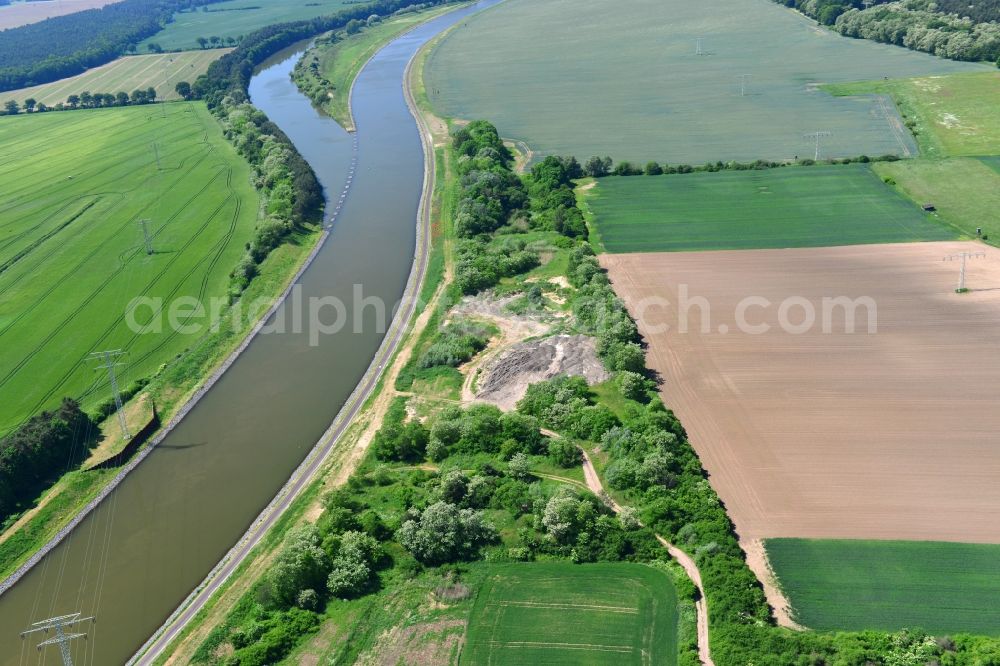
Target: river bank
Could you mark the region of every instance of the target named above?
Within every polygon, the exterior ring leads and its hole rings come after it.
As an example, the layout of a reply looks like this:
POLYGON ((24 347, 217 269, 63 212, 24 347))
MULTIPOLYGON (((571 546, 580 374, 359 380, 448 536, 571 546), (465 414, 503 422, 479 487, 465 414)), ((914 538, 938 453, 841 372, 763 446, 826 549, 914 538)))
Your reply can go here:
MULTIPOLYGON (((417 124, 424 153, 424 183, 418 220, 418 251, 406 292, 413 305, 399 322, 399 335, 386 345, 385 360, 379 355, 370 368, 376 382, 359 396, 360 408, 343 421, 343 427, 331 428, 316 465, 309 473, 306 485, 300 484, 278 510, 285 515, 260 516, 261 530, 254 526, 239 544, 136 656, 130 664, 177 664, 190 662, 211 630, 222 623, 249 588, 270 566, 289 529, 315 519, 322 510, 322 493, 344 485, 361 461, 395 394, 391 389, 403 367, 409 363, 415 343, 420 340, 433 314, 441 304, 445 285, 445 239, 441 232, 442 187, 448 176, 442 165, 443 150, 437 149, 448 141, 448 128, 443 121, 430 113, 422 86, 422 67, 428 48, 436 39, 427 42, 408 62, 404 74, 403 89, 407 105, 417 124), (436 279, 427 281, 429 273, 436 279)), ((424 20, 432 19, 441 12, 434 12, 424 20)))

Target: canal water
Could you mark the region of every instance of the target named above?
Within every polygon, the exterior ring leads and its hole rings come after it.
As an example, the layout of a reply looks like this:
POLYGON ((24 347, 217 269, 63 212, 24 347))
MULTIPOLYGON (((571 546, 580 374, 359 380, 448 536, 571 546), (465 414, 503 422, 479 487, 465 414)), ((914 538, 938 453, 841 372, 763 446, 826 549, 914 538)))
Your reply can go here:
MULTIPOLYGON (((486 0, 427 22, 382 48, 359 75, 352 100, 357 134, 352 136, 331 119, 317 112, 288 78, 302 51, 286 52, 264 66, 251 82, 251 99, 290 137, 318 176, 326 192, 330 236, 299 283, 303 324, 295 327, 290 300, 275 315, 287 332, 259 335, 184 420, 71 535, 0 599, 0 666, 61 663, 56 646, 36 654, 33 641, 20 641, 17 633, 36 620, 76 612, 98 617, 87 639, 73 642, 75 664, 123 664, 153 633, 247 529, 326 430, 368 367, 384 336, 374 301, 393 306, 402 296, 414 256, 416 220, 424 173, 423 154, 417 128, 403 97, 403 77, 408 61, 423 44, 467 15, 500 1, 486 0), (338 299, 347 309, 346 325, 341 331, 312 338, 308 318, 309 298, 338 299), (365 309, 355 310, 357 290, 364 300, 365 309), (347 181, 351 187, 334 219, 347 181)), ((335 306, 322 309, 323 323, 332 325, 338 316, 335 306)))

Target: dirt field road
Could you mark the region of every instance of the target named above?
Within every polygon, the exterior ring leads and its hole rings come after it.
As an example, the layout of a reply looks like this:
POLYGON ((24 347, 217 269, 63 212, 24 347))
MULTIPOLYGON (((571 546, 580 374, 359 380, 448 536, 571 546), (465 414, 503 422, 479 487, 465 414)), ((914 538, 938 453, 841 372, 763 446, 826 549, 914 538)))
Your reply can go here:
MULTIPOLYGON (((707 666, 714 666, 710 653, 708 615, 703 585, 699 570, 693 559, 687 554, 657 534, 656 538, 668 551, 671 556, 680 564, 699 591, 700 597, 696 603, 697 623, 697 636, 700 661, 707 666)), ((619 513, 622 507, 605 493, 601 480, 587 452, 581 449, 583 457, 583 470, 586 483, 591 492, 606 500, 614 512, 619 513)), ((559 435, 550 431, 543 430, 543 435, 559 437, 559 435)))

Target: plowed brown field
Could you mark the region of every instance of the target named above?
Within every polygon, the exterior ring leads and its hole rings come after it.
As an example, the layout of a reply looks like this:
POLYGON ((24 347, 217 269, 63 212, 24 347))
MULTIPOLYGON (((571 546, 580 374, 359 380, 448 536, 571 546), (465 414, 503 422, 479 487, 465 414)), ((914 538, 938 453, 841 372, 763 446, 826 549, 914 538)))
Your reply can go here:
POLYGON ((0 7, 0 30, 38 22, 48 18, 102 7, 122 0, 60 0, 44 2, 26 2, 0 7))
MULTIPOLYGON (((779 250, 604 255, 600 258, 650 344, 649 364, 664 376, 664 401, 678 413, 743 539, 784 536, 934 540, 1000 543, 1000 251, 974 243, 946 242, 779 250), (822 298, 871 297, 877 306, 877 333, 868 333, 866 311, 860 308, 857 333, 845 333, 844 316, 829 316, 831 333, 823 333, 822 298), (794 335, 779 328, 779 304, 790 297, 805 298, 816 310, 817 322, 808 332, 794 335), (687 333, 678 331, 680 285, 688 285, 688 296, 707 299, 711 332, 702 333, 699 309, 691 307, 687 333), (767 297, 772 306, 752 305, 744 318, 752 325, 767 323, 773 328, 762 335, 737 331, 736 305, 746 297, 767 297), (963 251, 986 252, 987 257, 969 261, 968 294, 955 294, 959 265, 942 257, 963 251), (673 306, 640 308, 648 298, 667 298, 673 306), (665 323, 671 330, 654 332, 665 323)), ((788 316, 794 325, 803 321, 803 306, 797 305, 788 316)))

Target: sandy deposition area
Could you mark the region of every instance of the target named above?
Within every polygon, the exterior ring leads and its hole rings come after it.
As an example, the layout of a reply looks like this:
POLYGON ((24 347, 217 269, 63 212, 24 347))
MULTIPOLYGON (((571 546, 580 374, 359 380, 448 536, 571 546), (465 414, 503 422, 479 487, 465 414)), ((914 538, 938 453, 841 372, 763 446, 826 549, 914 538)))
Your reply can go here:
MULTIPOLYGON (((782 536, 935 540, 1000 543, 1000 251, 971 241, 778 250, 605 255, 600 258, 650 344, 649 364, 662 375, 664 400, 677 412, 744 540, 782 536), (856 333, 846 334, 843 309, 827 317, 832 332, 823 333, 823 298, 870 297, 877 305, 877 333, 868 333, 866 308, 857 310, 856 333), (779 305, 791 296, 812 302, 818 320, 807 333, 795 334, 780 330, 779 305), (703 332, 701 310, 688 307, 688 333, 679 330, 683 284, 689 296, 707 299, 710 333, 703 332), (968 294, 955 294, 960 263, 943 261, 944 256, 966 251, 987 254, 968 263, 968 294), (767 298, 771 307, 758 300, 743 313, 748 325, 770 324, 768 333, 738 332, 737 306, 745 297, 767 298), (651 305, 650 298, 668 299, 672 306, 651 305)), ((790 324, 802 324, 807 309, 800 300, 786 312, 790 324)))
POLYGON ((47 18, 73 13, 89 9, 99 8, 122 0, 48 0, 50 1, 20 2, 8 6, 0 7, 0 30, 16 27, 41 21, 47 18))

